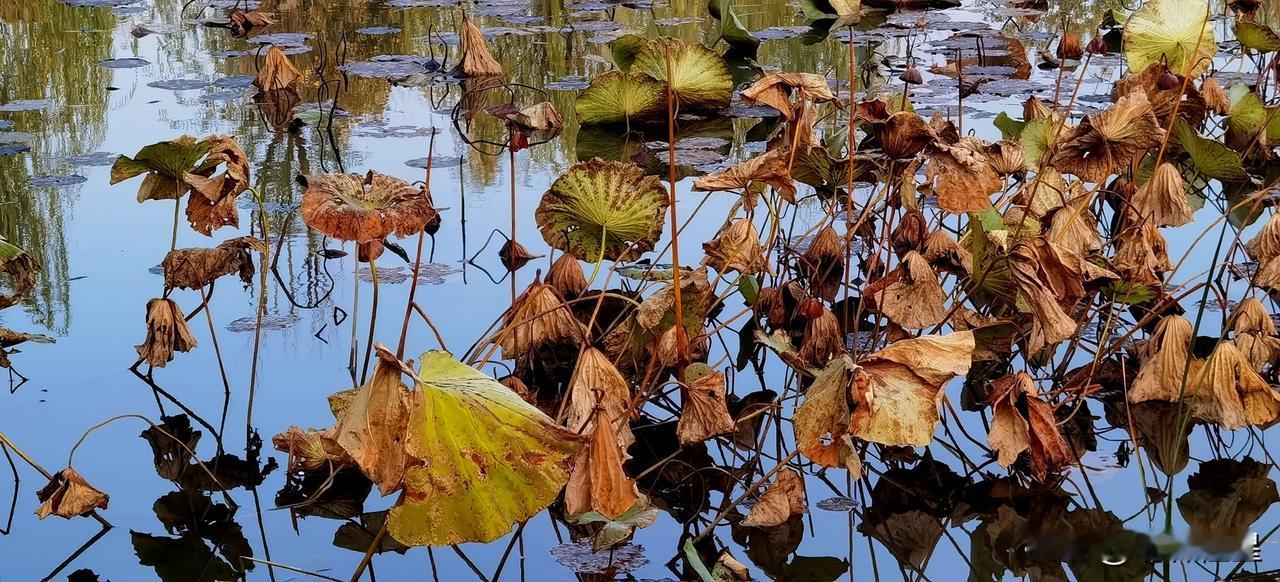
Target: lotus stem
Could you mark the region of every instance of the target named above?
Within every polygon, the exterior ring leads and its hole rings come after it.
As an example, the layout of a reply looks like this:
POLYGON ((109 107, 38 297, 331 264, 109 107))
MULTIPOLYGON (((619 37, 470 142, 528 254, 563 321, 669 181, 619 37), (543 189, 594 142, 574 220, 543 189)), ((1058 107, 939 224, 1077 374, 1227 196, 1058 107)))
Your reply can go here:
MULTIPOLYGON (((358 351, 358 327, 357 323, 358 319, 359 293, 359 266, 360 262, 358 256, 354 262, 353 285, 353 307, 351 315, 351 346, 349 356, 349 373, 352 379, 353 385, 360 385, 357 381, 356 372, 357 357, 358 351)), ((358 252, 358 242, 357 244, 357 254, 358 252)))
POLYGON ((363 385, 366 379, 373 348, 373 343, 379 299, 379 287, 378 276, 375 261, 370 259, 369 265, 372 281, 372 288, 373 292, 368 334, 360 378, 360 384, 363 385))
POLYGON ((180 205, 181 201, 180 197, 175 197, 174 211, 173 218, 170 253, 175 250, 178 236, 178 230, 180 214, 180 205))
POLYGON ((253 411, 256 393, 256 388, 263 322, 266 310, 267 290, 267 267, 271 263, 269 230, 265 206, 265 197, 254 188, 248 188, 257 203, 262 237, 264 242, 263 249, 260 255, 259 278, 259 293, 255 329, 254 343, 251 360, 248 401, 246 412, 246 452, 248 448, 248 444, 252 439, 252 425, 253 411))
MULTIPOLYGON (((223 410, 219 427, 219 436, 225 434, 225 426, 227 418, 228 408, 231 395, 231 389, 225 368, 224 362, 222 358, 214 324, 211 314, 211 306, 208 302, 208 298, 202 286, 199 291, 204 306, 204 310, 221 378, 224 388, 224 403, 223 410)), ((219 448, 222 446, 222 439, 218 438, 219 448)))
MULTIPOLYGON (((675 149, 676 141, 676 114, 676 98, 670 83, 667 83, 668 159, 669 207, 672 240, 671 245, 673 268, 673 298, 675 313, 676 336, 678 349, 677 368, 678 376, 683 378, 688 358, 688 339, 684 323, 681 280, 681 265, 679 257, 677 205, 677 186, 675 149)), ((664 46, 664 56, 667 79, 672 79, 674 74, 670 50, 670 46, 664 46)))
MULTIPOLYGON (((402 359, 406 343, 409 322, 414 306, 422 258, 425 231, 419 231, 418 236, 416 254, 412 273, 412 277, 401 334, 396 353, 398 359, 402 359)), ((432 165, 434 153, 435 128, 430 132, 427 162, 425 171, 423 196, 429 196, 432 165)), ((435 331, 443 350, 443 342, 438 331, 435 331)))

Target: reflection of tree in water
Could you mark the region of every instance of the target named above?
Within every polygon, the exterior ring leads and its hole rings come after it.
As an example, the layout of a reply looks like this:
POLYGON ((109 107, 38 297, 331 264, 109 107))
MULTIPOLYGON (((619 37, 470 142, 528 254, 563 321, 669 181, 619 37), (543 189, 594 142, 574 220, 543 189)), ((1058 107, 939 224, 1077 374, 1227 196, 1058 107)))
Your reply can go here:
POLYGON ((7 113, 0 117, 13 122, 11 130, 33 135, 30 152, 14 156, 0 156, 0 234, 38 258, 43 266, 36 290, 28 296, 27 305, 37 323, 62 334, 70 325, 67 252, 62 232, 72 199, 68 189, 33 190, 27 183, 32 176, 65 173, 68 169, 61 160, 67 156, 92 151, 104 136, 110 73, 97 63, 110 57, 115 17, 107 10, 78 10, 55 0, 32 0, 0 3, 0 38, 4 38, 5 50, 0 52, 0 104, 20 100, 48 100, 47 108, 7 113))

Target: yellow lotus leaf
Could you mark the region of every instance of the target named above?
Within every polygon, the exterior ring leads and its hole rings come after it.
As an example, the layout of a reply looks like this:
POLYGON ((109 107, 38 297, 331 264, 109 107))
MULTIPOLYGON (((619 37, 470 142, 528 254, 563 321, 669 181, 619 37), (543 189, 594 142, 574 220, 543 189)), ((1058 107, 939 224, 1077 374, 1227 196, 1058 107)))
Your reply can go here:
POLYGON ((898 341, 858 362, 860 369, 856 371, 852 389, 852 398, 855 404, 850 421, 850 433, 867 441, 893 446, 909 445, 926 446, 931 442, 939 418, 938 405, 945 396, 942 391, 943 385, 954 377, 968 372, 976 345, 973 332, 965 331, 942 335, 930 335, 898 341))
POLYGON ((1210 15, 1207 2, 1200 0, 1150 0, 1128 18, 1124 27, 1123 44, 1131 74, 1138 74, 1164 59, 1171 71, 1181 75, 1188 71, 1191 76, 1198 76, 1208 68, 1217 50, 1212 25, 1205 22, 1210 15))
POLYGON ((408 468, 404 478, 404 498, 389 511, 388 530, 392 538, 409 545, 441 545, 492 541, 508 533, 514 524, 538 514, 554 500, 569 479, 569 467, 580 446, 580 438, 556 425, 551 419, 491 377, 456 360, 448 352, 434 351, 422 355, 417 387, 411 395, 409 424, 404 444, 409 455, 426 463, 408 468))
POLYGON ((793 417, 793 425, 798 450, 804 456, 815 463, 826 467, 839 467, 845 464, 845 460, 856 455, 847 442, 850 418, 849 384, 857 367, 847 355, 831 360, 818 374, 805 393, 804 401, 798 406, 793 417))

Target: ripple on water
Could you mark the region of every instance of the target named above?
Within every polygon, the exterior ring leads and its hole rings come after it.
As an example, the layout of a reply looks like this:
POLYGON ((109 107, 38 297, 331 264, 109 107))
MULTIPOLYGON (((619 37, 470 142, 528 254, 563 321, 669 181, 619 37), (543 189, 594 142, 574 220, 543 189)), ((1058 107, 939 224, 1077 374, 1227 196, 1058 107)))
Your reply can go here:
MULTIPOLYGON (((292 313, 277 314, 265 314, 262 321, 262 331, 280 331, 298 324, 302 318, 292 313)), ((257 329, 257 315, 250 315, 235 320, 224 326, 227 330, 238 333, 251 332, 257 329)))

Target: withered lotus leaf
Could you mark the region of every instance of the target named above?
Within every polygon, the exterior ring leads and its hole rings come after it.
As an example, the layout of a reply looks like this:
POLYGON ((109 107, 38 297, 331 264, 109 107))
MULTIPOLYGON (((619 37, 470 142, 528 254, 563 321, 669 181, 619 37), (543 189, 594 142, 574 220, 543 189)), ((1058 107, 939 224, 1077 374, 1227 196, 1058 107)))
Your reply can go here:
POLYGON ((1189 542, 1211 553, 1227 553, 1239 551, 1242 545, 1249 542, 1250 528, 1280 500, 1275 481, 1269 477, 1272 465, 1246 457, 1241 460, 1227 458, 1207 460, 1200 463, 1198 471, 1187 478, 1188 491, 1176 500, 1179 512, 1190 527, 1189 542))
POLYGON ((385 347, 379 344, 375 346, 378 360, 373 377, 355 393, 335 424, 336 441, 350 456, 384 496, 399 489, 406 469, 410 463, 405 451, 404 438, 409 415, 408 405, 409 391, 401 379, 402 367, 385 347))
POLYGON ((768 106, 778 111, 789 121, 795 119, 802 104, 836 101, 836 97, 832 92, 825 76, 808 73, 781 72, 767 74, 742 92, 743 102, 749 105, 759 104, 768 106))
POLYGON ((1086 181, 1100 183, 1113 174, 1125 170, 1135 158, 1159 146, 1164 139, 1165 132, 1155 115, 1146 94, 1142 92, 1133 92, 1119 98, 1110 108, 1100 113, 1086 116, 1079 124, 1065 132, 1050 163, 1063 172, 1072 173, 1086 181))
POLYGON ((934 267, 958 274, 966 274, 971 270, 973 259, 969 251, 958 244, 955 238, 942 229, 930 233, 925 239, 921 255, 934 267))
POLYGON ((251 236, 241 236, 226 241, 213 248, 176 249, 167 254, 162 264, 166 286, 172 288, 195 289, 205 287, 224 275, 238 274, 241 281, 247 286, 251 284, 255 269, 249 251, 254 250, 262 253, 266 248, 262 240, 251 236))
POLYGON ((254 80, 254 85, 264 92, 277 91, 292 88, 296 83, 301 74, 281 48, 273 45, 267 53, 262 66, 254 80))
POLYGON ((1078 272, 1074 276, 1061 270, 1050 269, 1055 265, 1044 263, 1049 254, 1039 252, 1035 245, 1020 241, 1011 250, 1009 256, 1010 273, 1021 297, 1025 299, 1030 311, 1032 325, 1027 340, 1027 352, 1034 353, 1047 346, 1051 346, 1069 338, 1078 330, 1079 323, 1067 313, 1063 305, 1071 305, 1083 292, 1078 272))
POLYGON ((850 457, 857 457, 848 434, 851 415, 850 386, 856 366, 848 356, 841 356, 830 361, 817 375, 805 394, 804 400, 797 408, 792 420, 798 451, 811 461, 825 467, 842 467, 850 457))
POLYGON ((975 138, 965 138, 953 145, 936 144, 931 149, 926 166, 926 177, 938 199, 938 206, 951 212, 979 212, 991 206, 990 196, 1001 190, 1004 184, 986 152, 986 144, 975 138))
POLYGON ((1219 342, 1206 361, 1193 363, 1186 391, 1194 403, 1193 413, 1195 417, 1206 422, 1215 423, 1225 430, 1233 430, 1250 426, 1266 426, 1275 422, 1280 415, 1280 394, 1261 377, 1244 357, 1232 341, 1225 340, 1219 342))
POLYGON ((947 310, 945 306, 947 295, 939 282, 937 274, 923 256, 914 251, 908 251, 898 266, 884 277, 868 285, 862 294, 869 308, 885 315, 893 322, 906 329, 924 329, 940 323, 946 316, 947 310))
POLYGON ((789 148, 775 148, 721 172, 703 176, 695 180, 693 187, 694 191, 731 191, 738 190, 746 192, 754 184, 764 184, 773 187, 786 201, 796 203, 797 188, 787 167, 789 159, 789 148))
POLYGON ((535 219, 546 242, 551 246, 586 261, 595 262, 600 260, 631 261, 650 250, 662 233, 668 202, 668 194, 655 176, 646 176, 643 170, 634 164, 594 159, 576 163, 557 179, 543 196, 535 214, 535 219))
POLYGON ((10 243, 0 235, 0 281, 4 281, 0 286, 0 309, 6 308, 21 302, 24 295, 34 288, 40 268, 39 262, 23 249, 10 243))
POLYGON ((683 110, 715 111, 728 106, 732 96, 734 85, 732 74, 721 55, 699 43, 689 43, 668 36, 646 41, 640 49, 630 67, 631 71, 645 74, 667 85, 683 110))
POLYGON ((426 461, 405 470, 403 498, 390 511, 387 524, 391 537, 407 545, 443 545, 471 542, 487 543, 507 534, 516 523, 536 515, 553 502, 569 479, 569 468, 580 447, 580 438, 555 424, 553 420, 489 376, 452 358, 447 352, 433 351, 422 355, 417 388, 411 393, 409 425, 404 443, 409 457, 426 461))
MULTIPOLYGON (((421 232, 427 224, 439 217, 427 192, 396 178, 370 171, 364 176, 357 174, 319 174, 299 176, 298 180, 305 188, 301 205, 301 215, 309 227, 339 239, 361 243, 379 242, 391 235, 406 236, 421 232)), ((377 259, 376 254, 368 259, 377 259)))
POLYGON ((1074 255, 1085 256, 1102 249, 1103 243, 1094 214, 1089 207, 1092 197, 1088 195, 1080 195, 1053 211, 1046 236, 1049 241, 1058 245, 1074 255))
POLYGON ((1147 221, 1125 229, 1118 237, 1119 240, 1116 253, 1111 262, 1116 272, 1127 280, 1149 285, 1162 284, 1161 274, 1171 270, 1172 266, 1167 253, 1167 244, 1158 227, 1147 221))
POLYGON ((1270 259, 1280 255, 1280 213, 1274 213, 1255 237, 1246 243, 1245 249, 1251 259, 1260 263, 1265 263, 1270 259))
POLYGON ((1187 196, 1181 172, 1171 163, 1165 162, 1156 168, 1149 180, 1139 187, 1130 202, 1135 211, 1158 226, 1181 226, 1191 221, 1193 213, 1187 201, 1187 196))
POLYGON ((885 121, 876 127, 876 133, 882 149, 889 158, 896 160, 912 158, 922 151, 927 146, 937 142, 937 137, 926 121, 913 111, 901 111, 892 115, 885 121))
POLYGON ((1206 77, 1201 81, 1200 92, 1208 109, 1220 115, 1225 115, 1229 113, 1231 106, 1230 99, 1220 84, 1212 75, 1206 77))
POLYGON ((1276 327, 1262 302, 1255 298, 1249 297, 1237 304, 1228 322, 1228 328, 1235 333, 1234 342, 1254 370, 1261 372, 1266 365, 1275 361, 1280 352, 1280 338, 1276 337, 1276 327))
POLYGON ((576 257, 567 253, 562 255, 554 261, 547 274, 546 281, 566 300, 576 299, 587 290, 587 283, 584 272, 576 257))
POLYGON ((741 523, 747 526, 764 528, 775 527, 783 524, 790 518, 807 512, 807 499, 803 476, 793 468, 788 467, 778 472, 773 483, 769 484, 741 523))
POLYGON ((724 374, 710 369, 703 364, 690 365, 687 373, 691 379, 687 387, 683 392, 683 404, 677 427, 677 434, 682 445, 686 446, 703 442, 712 437, 730 433, 735 429, 735 423, 728 410, 725 397, 726 381, 724 374))
POLYGON ((799 355, 804 361, 815 365, 822 366, 834 356, 843 352, 845 347, 845 343, 838 319, 831 310, 823 307, 820 315, 808 322, 799 355))
POLYGON ((143 148, 133 157, 119 156, 111 168, 110 184, 115 184, 145 174, 144 179, 138 190, 137 199, 139 203, 150 200, 181 198, 191 187, 182 180, 209 151, 212 142, 209 138, 198 140, 193 137, 185 135, 176 139, 154 143, 143 148))
POLYGON ((523 357, 534 352, 538 346, 556 343, 577 344, 583 340, 585 333, 584 325, 575 318, 570 308, 550 285, 536 280, 515 301, 505 314, 503 328, 498 331, 498 342, 505 358, 514 359, 523 357))
POLYGON ((314 471, 344 465, 356 465, 355 461, 337 441, 337 432, 333 429, 318 430, 314 429, 305 430, 292 425, 287 430, 272 437, 272 443, 276 450, 289 455, 289 471, 300 470, 314 471))
POLYGON ((91 485, 74 469, 68 467, 54 474, 50 482, 37 492, 37 497, 42 503, 35 513, 41 519, 54 515, 68 519, 75 517, 87 515, 96 509, 107 509, 109 500, 109 496, 91 485))
POLYGON ((641 498, 636 482, 624 472, 623 463, 626 457, 614 434, 613 424, 602 416, 593 425, 590 439, 579 453, 565 491, 565 512, 572 515, 595 511, 611 519, 617 518, 633 506, 641 498))
POLYGON ((721 273, 736 271, 745 274, 772 273, 758 232, 750 220, 743 218, 738 218, 725 225, 712 240, 703 244, 705 254, 703 264, 709 265, 721 273))
POLYGON ((815 235, 808 248, 801 256, 801 271, 807 275, 810 290, 813 295, 828 300, 833 300, 844 282, 844 268, 847 255, 843 237, 831 226, 826 226, 815 235))
POLYGON ((1184 390, 1184 377, 1188 373, 1187 362, 1190 353, 1193 330, 1192 324, 1186 318, 1176 315, 1168 315, 1158 322, 1150 338, 1138 351, 1140 367, 1128 394, 1129 402, 1134 403, 1155 400, 1177 402, 1181 391, 1190 394, 1189 390, 1184 390))
POLYGON ((254 10, 246 13, 240 10, 234 10, 230 16, 230 27, 234 36, 245 36, 251 29, 266 27, 276 23, 276 14, 254 10))
POLYGON ((625 457, 626 449, 636 440, 631 430, 629 414, 632 396, 630 385, 604 353, 592 347, 587 347, 580 353, 569 389, 568 396, 569 400, 565 418, 567 430, 579 434, 591 434, 596 420, 602 419, 619 428, 615 431, 621 452, 625 457))
POLYGON ((480 28, 469 19, 464 12, 458 34, 459 38, 460 60, 456 70, 465 76, 478 77, 502 75, 503 70, 501 64, 495 59, 480 28))
POLYGON ((173 359, 174 352, 186 352, 196 347, 197 341, 191 333, 182 312, 174 301, 166 298, 155 298, 147 302, 147 334, 143 343, 135 347, 139 357, 153 367, 165 367, 167 363, 173 359))
POLYGON ((929 335, 897 341, 859 361, 850 392, 854 404, 850 421, 850 434, 864 440, 892 446, 926 446, 931 442, 939 419, 938 407, 945 394, 942 387, 951 379, 968 372, 975 347, 974 332, 964 331, 941 335, 929 335))
POLYGON ((1028 452, 1031 460, 1032 471, 1037 480, 1044 481, 1048 475, 1057 473, 1067 466, 1074 463, 1076 459, 1058 427, 1052 405, 1041 397, 1033 379, 1023 371, 993 380, 988 389, 987 399, 993 410, 993 419, 988 437, 988 444, 997 451, 999 464, 1006 468, 1012 465, 1022 452, 1028 452))

